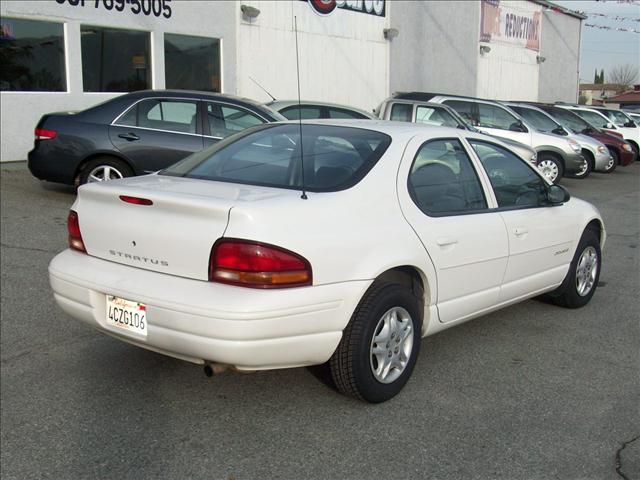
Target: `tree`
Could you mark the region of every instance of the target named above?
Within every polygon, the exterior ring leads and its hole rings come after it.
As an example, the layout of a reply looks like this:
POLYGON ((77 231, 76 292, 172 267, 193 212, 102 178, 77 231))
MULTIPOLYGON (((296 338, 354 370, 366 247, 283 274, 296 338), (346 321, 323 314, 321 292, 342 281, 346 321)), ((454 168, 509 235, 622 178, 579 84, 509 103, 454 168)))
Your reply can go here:
POLYGON ((638 68, 631 64, 626 64, 622 65, 619 65, 613 68, 609 76, 609 82, 616 85, 619 87, 619 91, 623 91, 629 89, 637 80, 639 71, 638 68))
POLYGON ((597 69, 595 69, 594 79, 593 83, 596 84, 600 83, 599 82, 599 75, 597 69))
POLYGON ((599 80, 600 85, 601 84, 604 84, 604 69, 601 69, 599 80))

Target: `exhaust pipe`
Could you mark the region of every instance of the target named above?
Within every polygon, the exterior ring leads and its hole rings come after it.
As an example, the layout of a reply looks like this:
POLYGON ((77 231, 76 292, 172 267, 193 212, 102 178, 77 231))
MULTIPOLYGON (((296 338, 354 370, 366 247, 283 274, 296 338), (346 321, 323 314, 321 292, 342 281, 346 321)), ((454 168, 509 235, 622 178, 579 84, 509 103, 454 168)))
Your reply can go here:
POLYGON ((204 368, 204 372, 207 377, 212 377, 215 375, 219 375, 229 369, 237 373, 244 374, 251 374, 256 372, 256 370, 241 370, 232 365, 225 364, 219 363, 205 363, 204 368))

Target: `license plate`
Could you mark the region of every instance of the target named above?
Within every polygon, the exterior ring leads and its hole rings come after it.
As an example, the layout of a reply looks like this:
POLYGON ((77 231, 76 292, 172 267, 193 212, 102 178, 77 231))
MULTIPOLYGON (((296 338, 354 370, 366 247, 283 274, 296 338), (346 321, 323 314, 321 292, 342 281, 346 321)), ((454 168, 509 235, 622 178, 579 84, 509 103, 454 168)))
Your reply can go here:
POLYGON ((146 305, 138 302, 128 300, 107 294, 106 301, 106 322, 110 325, 131 332, 147 336, 147 328, 146 305))

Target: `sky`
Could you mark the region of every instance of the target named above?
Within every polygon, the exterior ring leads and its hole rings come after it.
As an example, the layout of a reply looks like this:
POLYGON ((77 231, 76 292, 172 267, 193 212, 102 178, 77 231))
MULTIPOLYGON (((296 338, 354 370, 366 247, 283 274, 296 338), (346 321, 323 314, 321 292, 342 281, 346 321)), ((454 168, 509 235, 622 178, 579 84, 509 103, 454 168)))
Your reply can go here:
MULTIPOLYGON (((640 33, 622 32, 611 30, 603 30, 586 27, 583 23, 589 23, 614 27, 625 27, 640 30, 640 21, 622 21, 596 16, 591 16, 583 22, 582 30, 580 72, 580 83, 593 83, 595 68, 605 70, 605 82, 607 82, 607 73, 617 65, 629 63, 640 68, 640 33)), ((616 0, 603 1, 589 0, 584 1, 572 0, 556 0, 554 3, 570 9, 590 13, 603 13, 608 15, 630 17, 640 19, 640 1, 633 3, 623 3, 616 0)), ((640 83, 640 77, 636 80, 640 83)))

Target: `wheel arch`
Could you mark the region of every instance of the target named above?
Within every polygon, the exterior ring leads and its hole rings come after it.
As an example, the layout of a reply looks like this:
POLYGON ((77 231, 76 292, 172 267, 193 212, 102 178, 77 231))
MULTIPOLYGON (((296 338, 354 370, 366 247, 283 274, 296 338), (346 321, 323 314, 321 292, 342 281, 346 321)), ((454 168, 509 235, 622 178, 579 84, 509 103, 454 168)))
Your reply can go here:
POLYGON ((588 149, 583 147, 581 151, 583 156, 585 157, 590 164, 592 170, 595 170, 595 156, 592 151, 588 149))
POLYGON ((606 234, 602 220, 599 218, 592 218, 585 226, 584 231, 589 230, 593 230, 598 236, 601 249, 604 248, 606 238, 606 234))
POLYGON ((102 157, 111 157, 115 159, 119 160, 123 162, 137 175, 137 171, 133 164, 127 158, 120 154, 116 153, 112 151, 99 151, 97 152, 93 152, 82 159, 79 163, 74 173, 74 178, 76 185, 80 175, 82 171, 85 167, 87 163, 97 158, 102 157))
POLYGON ((538 155, 538 160, 540 160, 540 156, 546 154, 551 155, 557 159, 562 163, 563 168, 566 168, 564 156, 562 151, 554 147, 550 146, 542 146, 535 149, 538 155))

